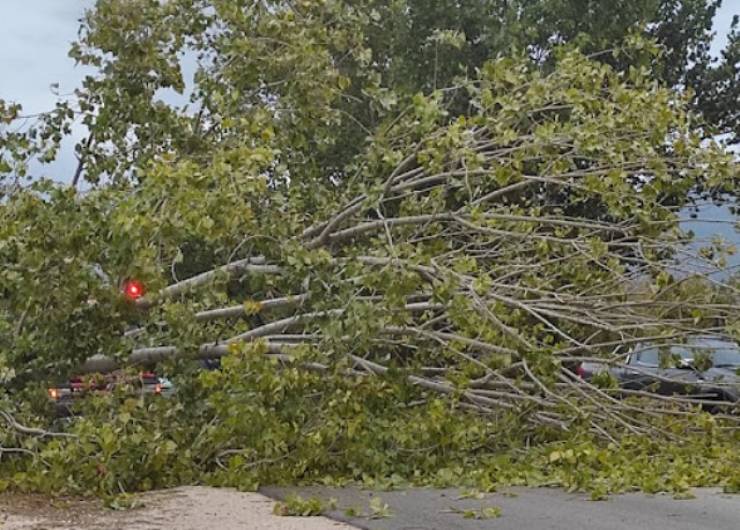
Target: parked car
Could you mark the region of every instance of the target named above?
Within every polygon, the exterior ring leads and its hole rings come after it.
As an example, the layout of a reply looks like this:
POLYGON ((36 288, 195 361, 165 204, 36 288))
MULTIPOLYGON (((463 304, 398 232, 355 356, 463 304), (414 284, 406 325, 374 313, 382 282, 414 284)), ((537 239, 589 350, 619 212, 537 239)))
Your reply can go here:
POLYGON ((694 336, 682 344, 657 344, 651 343, 639 345, 628 355, 624 363, 615 365, 595 363, 582 363, 578 369, 579 375, 587 380, 592 380, 600 374, 609 374, 615 378, 621 388, 655 392, 662 395, 680 395, 702 400, 740 402, 740 348, 736 342, 726 337, 718 336, 694 336))
MULTIPOLYGON (((64 383, 48 388, 48 397, 54 406, 57 416, 68 416, 75 413, 76 403, 85 396, 96 393, 108 393, 119 387, 124 387, 133 394, 163 396, 171 395, 174 390, 172 382, 149 371, 142 371, 136 377, 119 370, 114 359, 102 354, 96 354, 87 359, 77 370, 77 374, 64 383)), ((142 282, 133 278, 127 278, 114 282, 97 263, 90 267, 92 272, 100 278, 104 285, 117 289, 128 303, 134 303, 145 294, 145 288, 142 282)), ((91 304, 97 303, 93 298, 87 301, 91 304)))
POLYGON ((92 374, 85 376, 77 376, 70 379, 64 384, 48 388, 48 395, 55 408, 56 415, 63 417, 76 414, 75 405, 81 399, 92 394, 110 393, 119 387, 124 388, 133 395, 143 396, 148 395, 166 397, 174 393, 174 387, 171 381, 152 372, 141 372, 136 376, 117 371, 106 374, 92 374))

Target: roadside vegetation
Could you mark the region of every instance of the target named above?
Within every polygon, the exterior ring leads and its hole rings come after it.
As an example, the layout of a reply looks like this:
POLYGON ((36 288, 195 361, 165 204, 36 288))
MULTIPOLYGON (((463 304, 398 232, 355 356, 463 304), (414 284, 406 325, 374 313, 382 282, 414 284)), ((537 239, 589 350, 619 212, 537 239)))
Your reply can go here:
POLYGON ((586 383, 575 371, 582 361, 619 362, 635 344, 680 342, 697 333, 721 333, 740 340, 737 279, 716 274, 735 250, 720 239, 698 249, 680 223, 687 207, 703 201, 737 199, 738 162, 716 135, 735 140, 738 116, 732 114, 738 51, 736 24, 721 62, 713 65, 706 54, 714 2, 615 2, 621 15, 577 10, 578 2, 485 2, 469 10, 437 2, 349 2, 336 0, 280 2, 100 0, 84 19, 70 56, 97 69, 73 97, 19 130, 22 108, 0 101, 0 429, 0 489, 109 496, 195 482, 255 490, 260 484, 361 482, 377 489, 413 484, 472 487, 486 492, 504 484, 557 485, 591 492, 594 499, 625 490, 688 492, 691 486, 719 485, 729 492, 740 491, 740 418, 737 403, 707 403, 618 390, 608 378, 586 383), (135 372, 144 364, 173 379, 177 392, 167 399, 118 391, 90 398, 74 420, 54 419, 46 388, 98 353, 135 372), (76 120, 89 132, 76 147, 80 166, 64 183, 40 177, 38 161, 51 161, 76 120), (147 292, 133 304, 117 287, 131 277, 141 281, 147 292), (182 63, 198 63, 193 83, 183 81, 182 63), (220 357, 220 370, 202 370, 200 359, 220 357), (187 94, 188 105, 166 104, 173 91, 187 94))

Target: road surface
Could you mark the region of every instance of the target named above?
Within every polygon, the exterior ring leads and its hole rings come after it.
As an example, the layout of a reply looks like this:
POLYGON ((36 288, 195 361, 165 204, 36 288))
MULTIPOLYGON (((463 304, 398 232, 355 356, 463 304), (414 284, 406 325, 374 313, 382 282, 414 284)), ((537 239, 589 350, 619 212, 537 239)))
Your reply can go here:
POLYGON ((587 495, 567 493, 559 489, 508 488, 500 492, 487 495, 482 499, 460 499, 460 490, 411 489, 407 491, 379 492, 364 491, 357 488, 265 488, 260 492, 275 498, 281 498, 290 493, 297 493, 305 498, 314 496, 326 499, 333 498, 337 499, 337 509, 328 516, 364 529, 391 530, 572 530, 576 529, 605 530, 740 530, 740 495, 723 494, 719 489, 698 489, 693 491, 694 499, 678 500, 669 495, 626 494, 613 496, 604 501, 591 501, 587 495), (474 510, 481 514, 481 508, 496 506, 501 508, 501 517, 485 519, 465 519, 461 513, 465 510, 474 510), (370 499, 374 496, 382 498, 375 504, 387 504, 392 514, 390 518, 368 519, 370 499), (366 517, 348 517, 344 511, 352 507, 366 517))
POLYGON ((740 530, 740 495, 726 495, 715 489, 697 489, 693 500, 676 500, 667 495, 651 496, 636 494, 614 496, 606 501, 592 502, 585 495, 567 493, 558 489, 534 489, 512 488, 477 499, 460 499, 460 490, 436 490, 418 489, 390 492, 369 492, 354 488, 263 488, 262 493, 277 499, 293 492, 306 498, 314 496, 337 499, 337 509, 327 514, 336 520, 323 517, 279 517, 271 514, 275 500, 256 493, 242 493, 229 488, 185 487, 141 494, 139 508, 117 511, 103 508, 99 500, 53 499, 44 496, 6 493, 0 495, 0 530, 151 530, 167 528, 182 530, 198 530, 214 528, 221 530, 349 530, 356 528, 379 530, 618 530, 740 530), (476 520, 462 517, 465 510, 481 513, 484 508, 494 506, 501 508, 501 517, 476 520), (372 497, 378 497, 375 506, 388 504, 390 517, 370 519, 372 497), (357 515, 349 518, 344 511, 353 507, 357 515))

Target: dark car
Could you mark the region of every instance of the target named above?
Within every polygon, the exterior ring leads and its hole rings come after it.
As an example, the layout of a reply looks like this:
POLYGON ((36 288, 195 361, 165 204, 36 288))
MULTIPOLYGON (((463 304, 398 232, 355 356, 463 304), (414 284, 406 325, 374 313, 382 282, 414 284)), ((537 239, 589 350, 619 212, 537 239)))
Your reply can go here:
POLYGON ((623 364, 613 365, 594 363, 583 363, 577 372, 586 380, 593 380, 601 374, 609 374, 615 378, 621 388, 632 390, 643 390, 669 396, 676 395, 711 401, 740 402, 740 348, 736 342, 726 337, 714 336, 694 336, 684 343, 646 344, 636 347, 627 357, 623 364))
POLYGON ((91 394, 110 393, 118 387, 124 388, 133 395, 139 395, 168 396, 173 393, 174 387, 170 381, 151 372, 141 372, 136 377, 119 371, 106 374, 97 374, 74 377, 64 384, 48 388, 49 399, 54 403, 56 415, 64 417, 76 414, 75 405, 80 399, 91 394))
MULTIPOLYGON (((111 358, 102 354, 96 354, 87 359, 77 370, 78 374, 63 383, 48 388, 48 396, 54 407, 57 416, 69 416, 75 414, 76 404, 83 396, 96 393, 107 393, 118 387, 123 387, 135 394, 170 395, 173 391, 173 384, 168 380, 148 371, 140 372, 138 376, 132 376, 120 371, 116 362, 111 358)), ((147 292, 143 283, 135 278, 125 278, 114 282, 99 264, 91 264, 88 269, 99 278, 104 286, 117 289, 127 302, 133 304, 147 292)), ((90 298, 87 304, 95 304, 97 300, 90 298)))

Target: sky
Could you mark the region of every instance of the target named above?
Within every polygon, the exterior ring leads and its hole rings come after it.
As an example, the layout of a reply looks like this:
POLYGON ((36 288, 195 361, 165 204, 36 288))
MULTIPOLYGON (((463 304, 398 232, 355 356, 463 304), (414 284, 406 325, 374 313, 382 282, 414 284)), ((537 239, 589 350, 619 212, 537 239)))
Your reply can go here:
POLYGON ((62 93, 71 91, 78 85, 84 74, 82 69, 74 67, 74 61, 66 56, 69 47, 76 37, 80 19, 85 8, 94 4, 93 0, 0 0, 0 63, 3 73, 0 79, 0 98, 20 102, 27 113, 43 112, 53 107, 56 97, 49 88, 52 83, 58 82, 62 93))
MULTIPOLYGON (((88 71, 75 65, 73 60, 67 56, 70 45, 76 38, 80 20, 85 9, 94 5, 94 0, 0 0, 0 77, 0 98, 22 104, 24 114, 33 114, 53 109, 58 97, 51 89, 52 83, 59 83, 59 94, 70 93, 77 87, 88 71)), ((73 132, 75 137, 65 140, 58 161, 43 168, 45 174, 57 176, 64 180, 71 179, 77 164, 72 147, 85 133, 79 126, 73 132)))
MULTIPOLYGON (((51 88, 51 84, 58 83, 60 95, 74 90, 88 72, 74 64, 67 54, 70 45, 76 38, 80 20, 85 10, 95 4, 94 0, 0 0, 0 66, 3 72, 0 76, 0 98, 22 104, 26 114, 42 112, 52 109, 57 98, 51 88)), ((83 136, 84 131, 78 128, 62 148, 59 159, 54 163, 44 168, 44 174, 65 180, 71 178, 77 163, 71 146, 83 136)), ((717 55, 724 46, 733 15, 740 14, 740 0, 724 0, 714 20, 716 36, 712 46, 713 55, 717 55)), ((691 223, 690 228, 702 236, 710 235, 718 230, 718 224, 691 223)), ((729 213, 723 208, 708 208, 701 217, 729 219, 729 213)), ((740 247, 740 237, 727 227, 720 229, 723 234, 736 242, 740 247)), ((735 261, 740 265, 740 255, 735 261)))
POLYGON ((716 34, 714 41, 712 44, 711 51, 714 56, 719 55, 720 51, 725 47, 732 19, 735 14, 740 15, 740 0, 723 0, 722 5, 715 17, 714 22, 714 30, 716 34))

